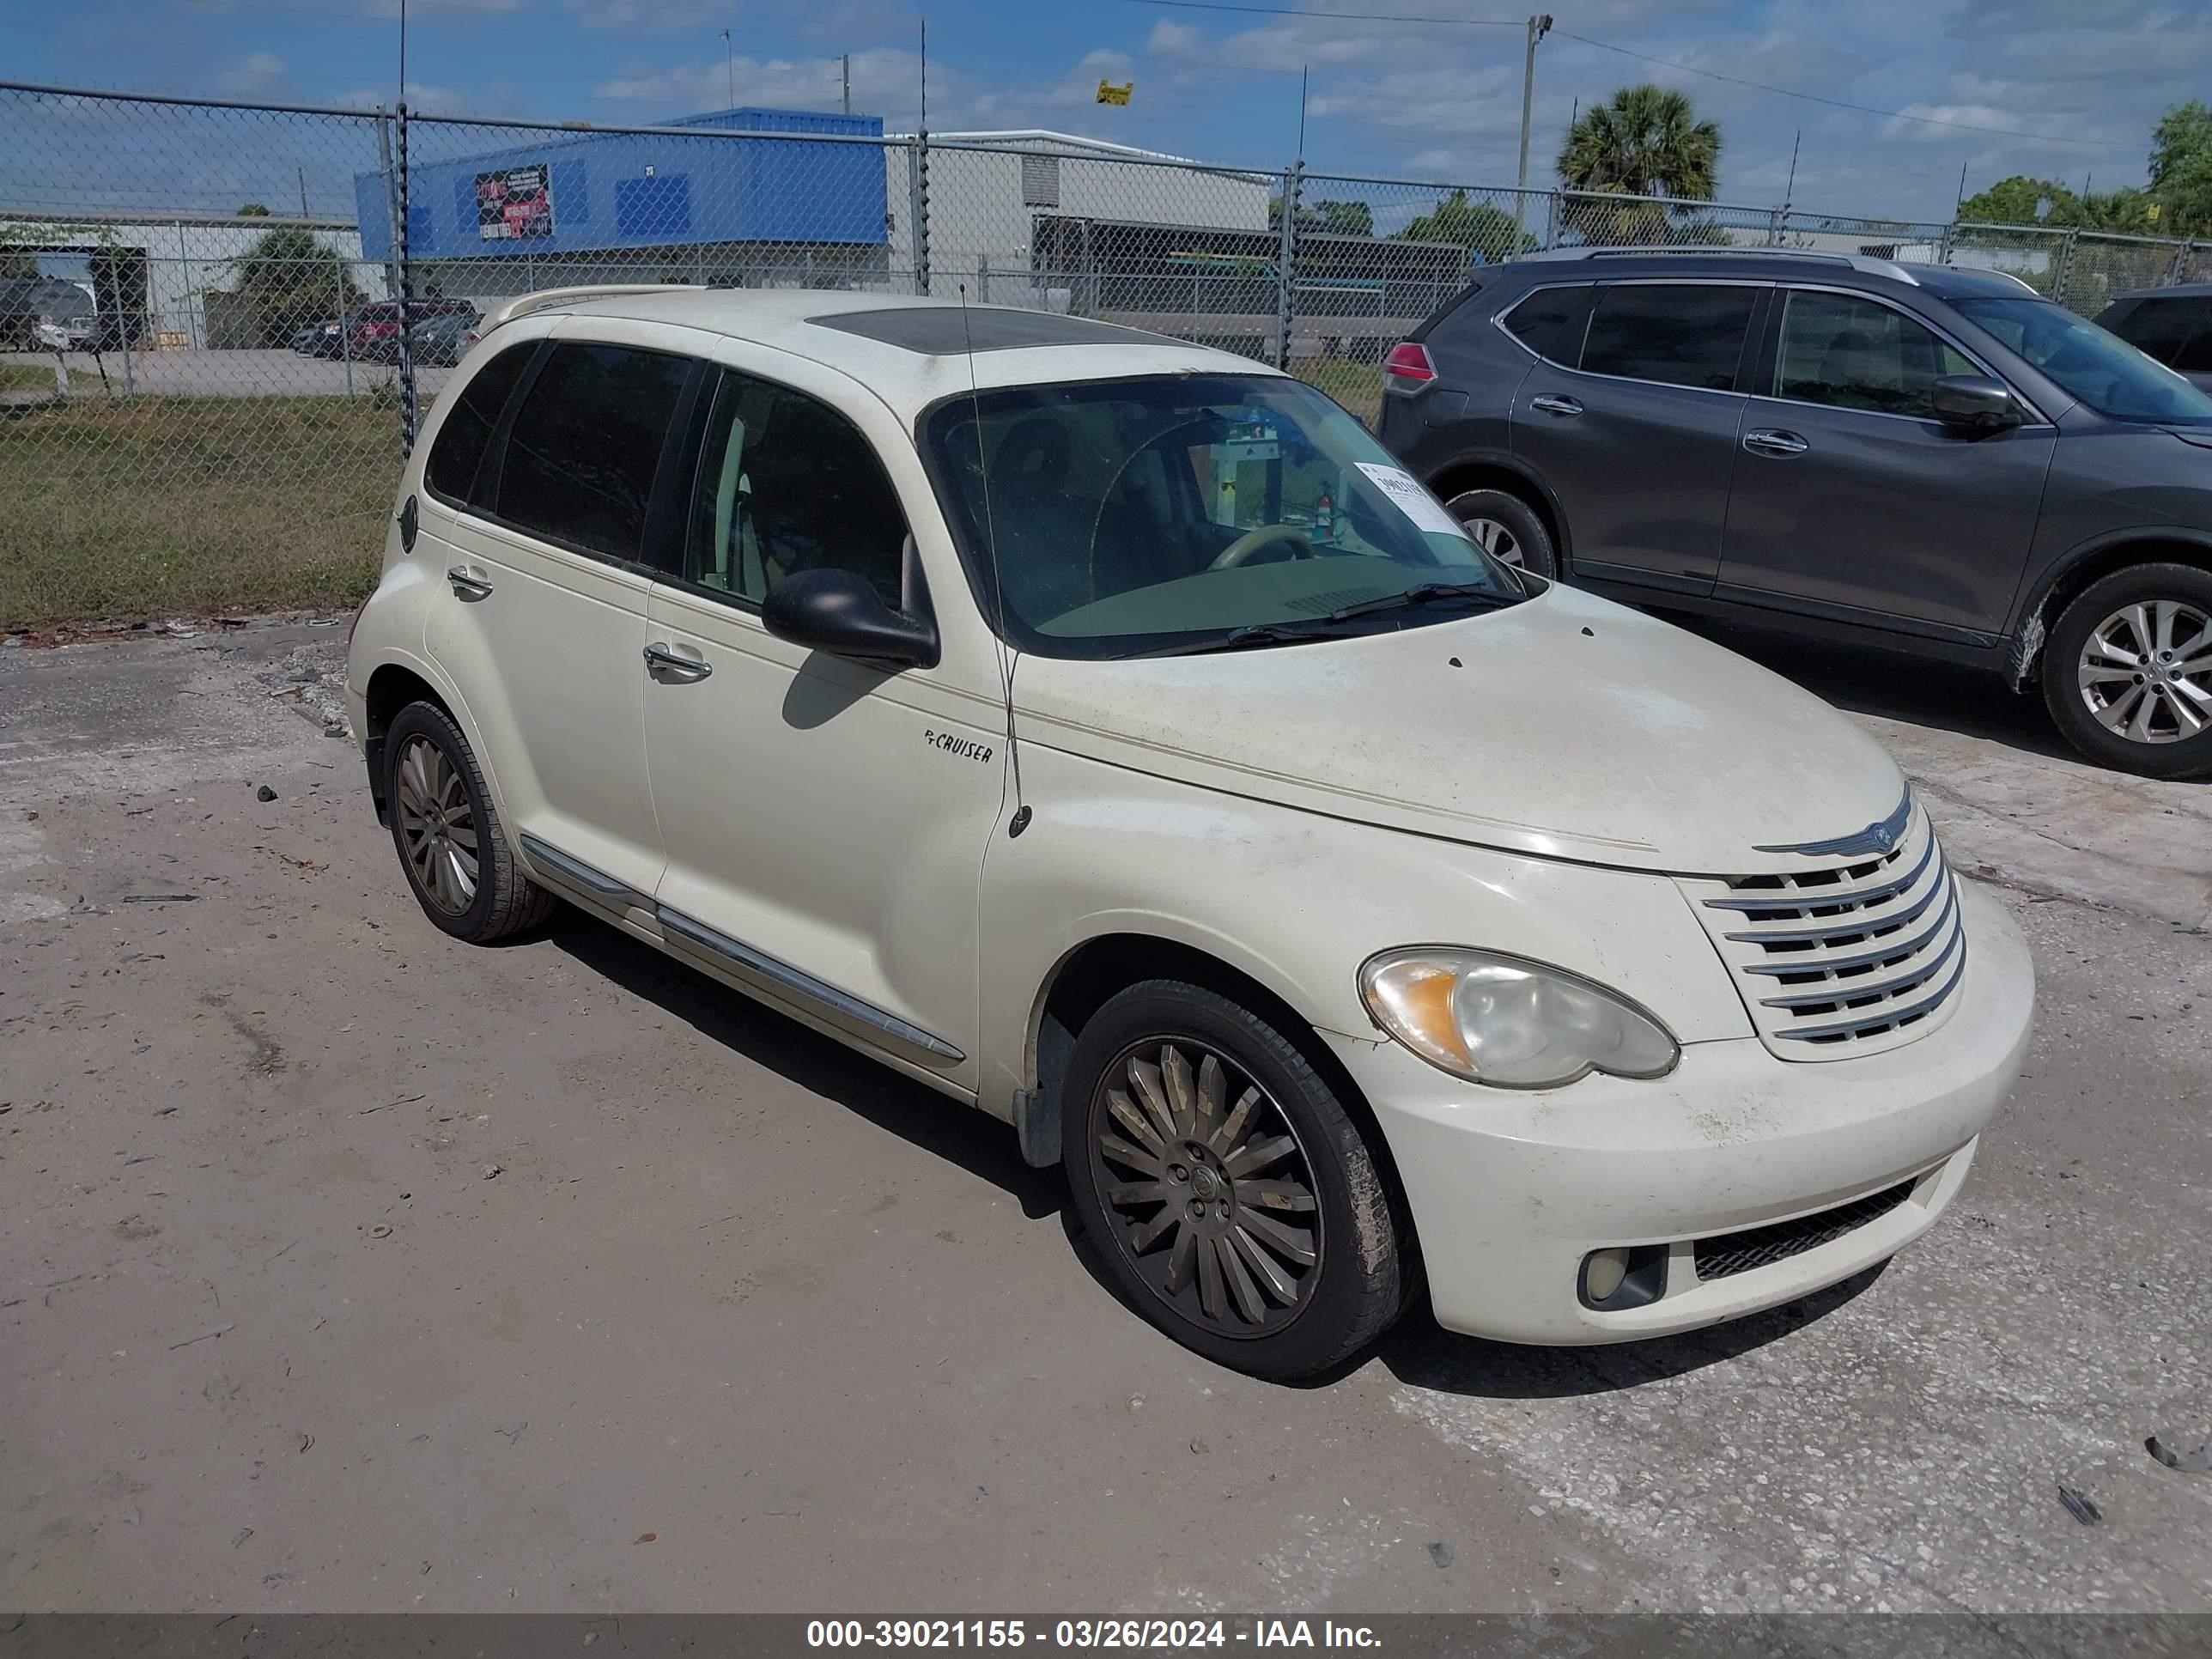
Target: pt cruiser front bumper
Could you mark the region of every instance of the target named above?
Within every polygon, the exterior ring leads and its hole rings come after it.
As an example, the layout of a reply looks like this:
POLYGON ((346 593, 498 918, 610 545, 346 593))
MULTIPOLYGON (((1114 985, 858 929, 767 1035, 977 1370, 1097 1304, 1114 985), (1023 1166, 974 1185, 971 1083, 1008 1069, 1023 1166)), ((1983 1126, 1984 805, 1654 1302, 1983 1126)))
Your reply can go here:
POLYGON ((1969 953, 1957 1006, 1925 1037, 1860 1059, 1791 1062, 1778 1059, 1756 1037, 1689 1044, 1668 1078, 1644 1082, 1594 1074, 1563 1089, 1519 1093, 1458 1083, 1394 1042, 1330 1038, 1375 1111, 1407 1193, 1439 1323, 1467 1334, 1534 1344, 1603 1343, 1670 1334, 1725 1321, 1803 1297, 1887 1257, 1930 1225, 1963 1184, 1979 1135, 2017 1079, 2028 1041, 2033 1000, 2033 965, 2020 931, 1996 900, 1964 879, 1958 883, 1969 953), (1601 1312, 1578 1294, 1583 1262, 1593 1250, 1657 1246, 1666 1254, 1664 1291, 1642 1305, 1601 1312), (1698 1247, 1716 1236, 1770 1227, 1762 1237, 1698 1247))

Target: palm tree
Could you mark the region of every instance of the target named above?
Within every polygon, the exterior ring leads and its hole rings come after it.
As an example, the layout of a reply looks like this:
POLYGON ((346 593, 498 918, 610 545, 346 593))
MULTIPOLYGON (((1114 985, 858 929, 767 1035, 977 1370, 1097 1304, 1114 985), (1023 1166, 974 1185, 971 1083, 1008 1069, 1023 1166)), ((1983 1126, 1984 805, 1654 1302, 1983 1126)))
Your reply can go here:
POLYGON ((1710 200, 1714 190, 1722 138, 1717 123, 1697 120, 1692 101, 1680 91, 1648 83, 1619 89, 1607 102, 1592 106, 1568 131, 1557 160, 1561 184, 1571 190, 1710 200))

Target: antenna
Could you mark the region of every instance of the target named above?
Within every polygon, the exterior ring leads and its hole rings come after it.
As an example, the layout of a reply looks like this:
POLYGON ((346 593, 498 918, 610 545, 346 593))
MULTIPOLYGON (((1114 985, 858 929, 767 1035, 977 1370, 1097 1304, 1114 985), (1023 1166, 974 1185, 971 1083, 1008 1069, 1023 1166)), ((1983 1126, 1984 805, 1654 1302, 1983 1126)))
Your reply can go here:
POLYGON ((1016 808, 1008 826, 1009 837, 1018 837, 1030 823, 1031 812, 1024 798, 1012 691, 1013 673, 1018 660, 1018 651, 1010 658, 1005 628, 1006 608, 1002 575, 997 557, 994 520, 988 480, 988 449, 982 424, 965 282, 958 284, 971 406, 983 501, 987 556, 990 566, 997 617, 994 636, 1000 662, 1006 715, 1009 765, 1016 808))

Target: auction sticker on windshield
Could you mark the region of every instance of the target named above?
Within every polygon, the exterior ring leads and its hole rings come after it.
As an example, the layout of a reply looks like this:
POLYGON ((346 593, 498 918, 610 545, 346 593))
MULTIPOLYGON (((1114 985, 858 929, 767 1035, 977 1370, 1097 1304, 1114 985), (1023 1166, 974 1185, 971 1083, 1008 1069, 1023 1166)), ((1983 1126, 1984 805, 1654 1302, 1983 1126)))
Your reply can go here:
POLYGON ((1463 537, 1464 528, 1413 477, 1401 469, 1382 464, 1359 461, 1358 469, 1375 483, 1419 530, 1463 537))

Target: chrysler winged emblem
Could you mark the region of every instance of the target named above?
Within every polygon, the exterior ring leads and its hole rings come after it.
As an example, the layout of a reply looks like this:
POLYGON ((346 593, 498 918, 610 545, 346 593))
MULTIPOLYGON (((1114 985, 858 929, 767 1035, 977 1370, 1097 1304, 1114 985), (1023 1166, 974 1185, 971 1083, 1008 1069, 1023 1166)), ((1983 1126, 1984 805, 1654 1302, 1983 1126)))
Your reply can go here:
POLYGON ((1813 857, 1834 856, 1847 857, 1887 854, 1893 850, 1902 837, 1912 811, 1913 798, 1909 787, 1891 814, 1850 834, 1823 841, 1792 845, 1761 846, 1753 849, 1764 853, 1793 854, 1813 857))

